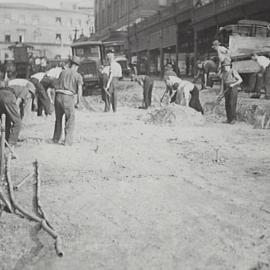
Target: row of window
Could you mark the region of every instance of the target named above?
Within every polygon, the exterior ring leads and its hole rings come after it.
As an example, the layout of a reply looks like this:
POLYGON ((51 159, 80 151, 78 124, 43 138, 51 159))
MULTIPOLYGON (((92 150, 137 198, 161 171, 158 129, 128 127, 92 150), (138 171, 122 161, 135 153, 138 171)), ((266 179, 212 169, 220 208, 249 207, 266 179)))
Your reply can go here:
MULTIPOLYGON (((13 40, 14 38, 12 40, 11 34, 5 34, 4 38, 4 42, 8 43, 17 41, 22 42, 24 42, 24 33, 20 33, 17 35, 18 39, 17 40, 13 40)), ((60 43, 62 42, 62 35, 60 33, 56 33, 55 36, 55 42, 60 43)), ((38 34, 35 32, 34 31, 33 40, 34 42, 38 42, 39 40, 40 34, 38 34)), ((69 41, 72 41, 73 39, 72 35, 70 34, 68 37, 69 41)))
MULTIPOLYGON (((80 19, 78 19, 75 21, 71 18, 67 19, 65 19, 65 24, 72 27, 73 25, 80 26, 82 25, 82 20, 80 19)), ((31 24, 34 25, 38 25, 40 21, 39 17, 35 15, 34 14, 31 18, 31 24)), ((26 23, 26 19, 25 15, 19 15, 19 16, 16 22, 17 22, 21 25, 25 24, 26 23)), ((5 14, 4 17, 4 24, 10 24, 12 23, 12 19, 11 15, 7 14, 5 14)), ((56 17, 55 19, 55 23, 59 26, 65 25, 63 23, 63 19, 60 17, 56 17)))

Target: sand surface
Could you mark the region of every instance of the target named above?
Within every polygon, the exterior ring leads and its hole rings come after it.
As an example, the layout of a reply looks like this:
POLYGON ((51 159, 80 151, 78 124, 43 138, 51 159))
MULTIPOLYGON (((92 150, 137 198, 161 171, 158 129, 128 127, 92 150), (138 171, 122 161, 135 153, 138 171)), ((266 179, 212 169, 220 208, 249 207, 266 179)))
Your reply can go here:
MULTIPOLYGON (((88 97, 84 99, 84 109, 76 112, 76 131, 74 145, 70 147, 50 143, 54 126, 54 116, 37 118, 34 114, 20 135, 24 140, 16 150, 20 158, 12 161, 11 178, 15 184, 33 170, 33 160, 38 159, 42 184, 41 201, 49 219, 62 238, 65 255, 61 258, 56 257, 52 239, 34 223, 4 212, 0 218, 0 270, 92 270, 96 269, 117 270, 183 269, 188 270, 269 269, 270 259, 270 139, 269 130, 257 130, 244 123, 233 125, 220 124, 223 119, 218 119, 212 115, 207 115, 202 121, 187 121, 190 113, 183 108, 173 109, 177 118, 176 122, 163 125, 149 123, 149 116, 158 108, 163 89, 161 84, 156 84, 154 91, 154 107, 147 111, 136 108, 141 105, 141 88, 129 82, 122 82, 122 89, 119 94, 119 108, 117 113, 103 113, 103 104, 99 97, 88 97)), ((18 201, 32 212, 33 181, 28 181, 16 194, 18 201)))

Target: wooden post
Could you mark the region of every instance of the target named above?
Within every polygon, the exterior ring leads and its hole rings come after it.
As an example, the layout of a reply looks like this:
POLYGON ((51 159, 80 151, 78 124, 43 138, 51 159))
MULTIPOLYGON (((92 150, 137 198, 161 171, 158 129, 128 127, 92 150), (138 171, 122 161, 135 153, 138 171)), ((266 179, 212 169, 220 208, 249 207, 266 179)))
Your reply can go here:
POLYGON ((0 170, 0 180, 3 180, 4 174, 4 167, 5 161, 4 157, 5 153, 5 145, 6 129, 5 125, 6 119, 6 115, 4 114, 2 114, 1 119, 1 153, 0 170))
POLYGON ((176 23, 176 68, 177 76, 180 76, 180 72, 178 63, 179 61, 179 30, 177 22, 176 23))
POLYGON ((164 73, 164 56, 163 41, 163 29, 161 26, 160 33, 160 69, 161 71, 160 74, 162 80, 164 73))
POLYGON ((198 39, 197 31, 198 30, 194 29, 194 71, 193 69, 194 75, 197 74, 197 65, 198 51, 198 47, 197 43, 198 39))

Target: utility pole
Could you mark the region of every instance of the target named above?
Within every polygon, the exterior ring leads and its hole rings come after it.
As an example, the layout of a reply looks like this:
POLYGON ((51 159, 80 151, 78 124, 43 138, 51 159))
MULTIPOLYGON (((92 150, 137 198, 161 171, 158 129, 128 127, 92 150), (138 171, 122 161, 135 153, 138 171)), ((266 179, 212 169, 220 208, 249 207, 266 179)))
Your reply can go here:
POLYGON ((130 62, 130 0, 126 1, 128 2, 127 13, 128 11, 127 16, 128 23, 127 30, 127 49, 128 57, 127 57, 130 62))
POLYGON ((78 30, 76 26, 75 29, 73 31, 75 32, 73 41, 76 41, 77 39, 77 34, 79 30, 78 30))

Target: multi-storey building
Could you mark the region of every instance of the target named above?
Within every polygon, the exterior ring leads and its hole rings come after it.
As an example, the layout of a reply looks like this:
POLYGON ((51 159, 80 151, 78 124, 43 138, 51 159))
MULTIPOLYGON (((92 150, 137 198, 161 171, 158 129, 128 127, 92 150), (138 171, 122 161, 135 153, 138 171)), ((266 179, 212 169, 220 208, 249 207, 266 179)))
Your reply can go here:
POLYGON ((153 73, 161 73, 163 67, 166 62, 172 62, 179 68, 181 72, 185 72, 187 63, 191 66, 190 71, 199 56, 206 56, 214 52, 211 47, 213 40, 217 38, 218 29, 222 26, 235 23, 239 20, 244 19, 249 19, 269 21, 270 7, 270 0, 265 0, 179 0, 173 2, 170 7, 164 9, 140 23, 134 25, 129 29, 128 38, 128 46, 130 50, 130 54, 138 59, 138 66, 142 72, 153 73))
POLYGON ((127 30, 127 26, 132 24, 136 22, 137 23, 141 21, 145 18, 155 14, 157 10, 169 4, 172 0, 115 0, 95 0, 95 18, 96 32, 98 36, 102 39, 107 38, 110 34, 111 31, 120 30, 127 30))
POLYGON ((0 33, 0 41, 1 61, 8 54, 10 54, 8 47, 16 42, 26 43, 34 47, 34 54, 41 56, 45 56, 49 58, 53 58, 56 56, 60 56, 64 58, 71 54, 70 46, 73 41, 76 32, 78 37, 82 33, 87 36, 90 35, 91 28, 89 12, 77 9, 52 9, 40 5, 18 4, 4 3, 0 5, 0 22, 1 26, 0 33))

